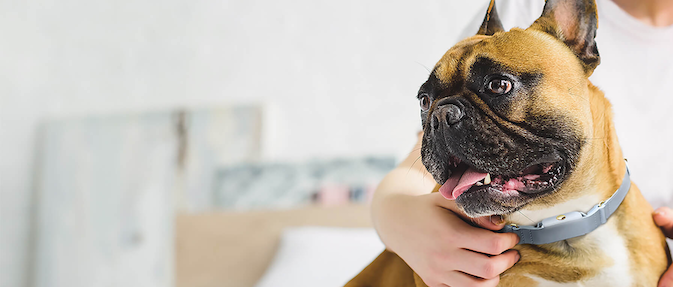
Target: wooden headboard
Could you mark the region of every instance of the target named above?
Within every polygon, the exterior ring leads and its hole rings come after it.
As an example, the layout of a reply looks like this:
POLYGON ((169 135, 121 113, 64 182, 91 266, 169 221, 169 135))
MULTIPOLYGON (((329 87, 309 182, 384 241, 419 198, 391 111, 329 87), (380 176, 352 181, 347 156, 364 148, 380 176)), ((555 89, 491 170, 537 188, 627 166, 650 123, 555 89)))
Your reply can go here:
POLYGON ((178 215, 176 221, 176 263, 175 270, 177 287, 240 287, 253 286, 263 274, 272 260, 278 246, 282 230, 287 227, 302 226, 361 227, 371 227, 369 207, 361 204, 351 204, 334 207, 323 207, 311 206, 289 210, 242 212, 225 212, 178 215))

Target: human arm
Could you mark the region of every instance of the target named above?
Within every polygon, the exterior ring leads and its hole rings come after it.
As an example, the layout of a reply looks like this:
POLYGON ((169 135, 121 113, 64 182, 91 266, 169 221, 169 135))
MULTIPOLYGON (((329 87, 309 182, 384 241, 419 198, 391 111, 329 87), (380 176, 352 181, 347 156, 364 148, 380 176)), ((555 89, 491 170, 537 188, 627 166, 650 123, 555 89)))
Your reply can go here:
POLYGON ((432 177, 425 169, 420 160, 421 133, 418 142, 407 158, 384 178, 376 190, 372 203, 372 216, 375 228, 387 248, 398 255, 430 286, 496 286, 499 281, 499 274, 510 268, 518 259, 518 253, 510 249, 519 241, 515 234, 500 234, 488 230, 497 230, 503 227, 502 218, 494 218, 495 223, 488 217, 471 219, 461 213, 453 201, 445 199, 438 193, 430 193, 436 184, 432 177))

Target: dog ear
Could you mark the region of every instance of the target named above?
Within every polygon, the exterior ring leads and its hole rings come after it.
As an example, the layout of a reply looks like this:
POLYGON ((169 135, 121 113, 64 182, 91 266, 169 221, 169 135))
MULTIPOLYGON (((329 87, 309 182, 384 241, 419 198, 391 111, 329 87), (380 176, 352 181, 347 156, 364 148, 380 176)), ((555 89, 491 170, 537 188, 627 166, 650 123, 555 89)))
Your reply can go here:
POLYGON ((595 40, 598 19, 595 0, 547 0, 543 9, 542 16, 533 23, 530 28, 539 30, 549 34, 564 42, 576 55, 582 62, 586 73, 590 75, 600 62, 600 58, 595 40))
POLYGON ((486 35, 490 36, 497 32, 504 31, 503 27, 500 20, 495 7, 495 0, 491 0, 487 10, 486 14, 482 23, 476 35, 486 35))

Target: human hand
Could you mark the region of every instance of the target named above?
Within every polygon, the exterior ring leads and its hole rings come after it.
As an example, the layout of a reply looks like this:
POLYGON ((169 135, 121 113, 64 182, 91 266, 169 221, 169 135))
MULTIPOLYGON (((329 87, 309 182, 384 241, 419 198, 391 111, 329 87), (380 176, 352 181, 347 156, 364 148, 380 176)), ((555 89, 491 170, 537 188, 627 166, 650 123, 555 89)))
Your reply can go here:
POLYGON ((470 219, 461 213, 454 202, 444 198, 438 193, 417 196, 396 194, 389 196, 373 207, 374 222, 379 235, 387 248, 400 256, 423 280, 429 287, 442 286, 460 287, 465 286, 496 286, 499 282, 499 275, 519 261, 519 252, 510 249, 516 245, 519 239, 514 233, 497 233, 490 231, 502 229, 504 222, 501 217, 470 219), (466 222, 467 221, 484 228, 476 227, 466 222))
MULTIPOLYGON (((653 218, 655 222, 662 230, 666 237, 673 238, 673 210, 667 207, 661 207, 656 210, 653 215, 653 218)), ((669 267, 669 268, 662 276, 659 282, 658 287, 673 287, 673 268, 669 267)))

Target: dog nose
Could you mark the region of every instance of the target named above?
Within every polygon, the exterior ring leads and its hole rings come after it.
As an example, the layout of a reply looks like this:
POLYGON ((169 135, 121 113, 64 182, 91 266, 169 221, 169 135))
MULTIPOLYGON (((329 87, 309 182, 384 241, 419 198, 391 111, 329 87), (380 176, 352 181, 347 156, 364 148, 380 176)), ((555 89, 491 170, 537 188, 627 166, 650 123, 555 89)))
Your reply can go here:
POLYGON ((453 125, 460 121, 462 119, 463 115, 462 111, 457 105, 451 104, 447 104, 444 110, 445 110, 445 117, 448 124, 453 125))
POLYGON ((439 128, 441 124, 449 125, 449 126, 457 124, 461 120, 464 115, 460 105, 457 101, 448 99, 446 101, 444 100, 440 101, 434 113, 433 114, 432 125, 435 129, 439 128))

